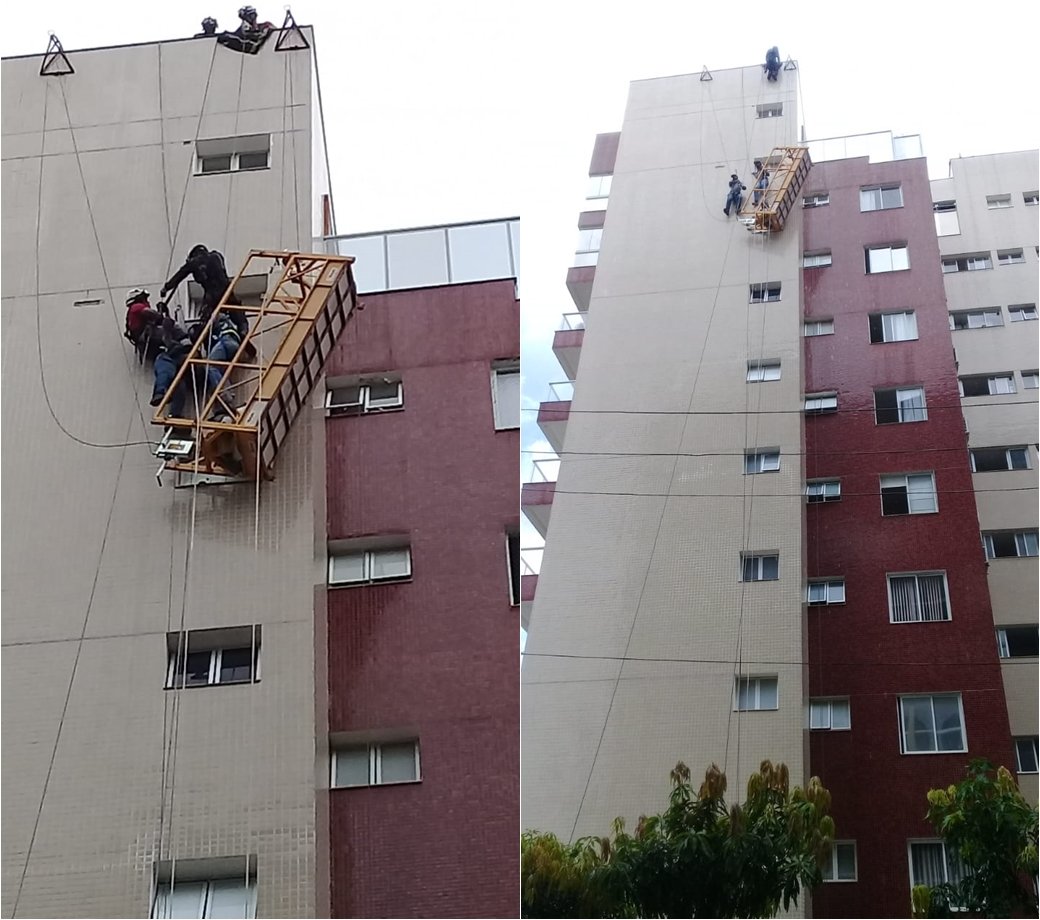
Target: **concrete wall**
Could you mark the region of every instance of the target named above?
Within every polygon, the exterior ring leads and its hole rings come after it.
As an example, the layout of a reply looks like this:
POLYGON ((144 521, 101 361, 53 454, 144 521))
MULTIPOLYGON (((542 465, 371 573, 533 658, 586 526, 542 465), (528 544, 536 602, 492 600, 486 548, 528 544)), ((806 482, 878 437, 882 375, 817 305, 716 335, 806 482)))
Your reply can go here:
POLYGON ((796 72, 786 72, 776 85, 755 67, 715 72, 711 83, 689 75, 633 83, 623 123, 580 363, 522 671, 523 826, 571 837, 606 833, 617 814, 629 820, 667 806, 668 772, 682 759, 697 778, 713 761, 728 772, 730 789, 740 789, 764 757, 788 763, 793 782, 803 782, 802 561, 801 509, 800 210, 780 235, 756 236, 722 213, 730 172, 738 172, 750 188, 753 159, 797 138, 796 72), (779 711, 733 713, 734 673, 779 677, 779 711), (742 550, 780 552, 780 580, 742 585, 740 559, 742 550), (743 451, 758 446, 783 450, 781 472, 745 477, 743 451), (746 384, 747 361, 762 358, 782 359, 780 381, 746 384), (748 304, 749 282, 782 281, 780 303, 748 304), (755 104, 783 101, 783 117, 757 118, 755 104))
POLYGON ((310 52, 274 53, 272 40, 256 57, 235 54, 209 40, 192 40, 68 53, 74 75, 40 78, 38 56, 3 61, 3 151, 2 300, 4 473, 3 532, 4 916, 147 916, 156 859, 254 855, 258 859, 258 916, 307 917, 315 914, 314 586, 323 581, 312 487, 324 479, 323 425, 301 414, 279 458, 277 479, 256 493, 249 485, 189 490, 157 487, 150 445, 162 432, 150 424, 151 371, 138 365, 122 335, 126 288, 145 284, 154 293, 197 241, 222 250, 233 272, 247 249, 310 246, 310 52), (262 624, 262 681, 251 685, 165 690, 168 630, 262 624), (191 175, 195 139, 271 132, 271 168, 237 175, 191 175), (295 85, 295 134, 286 127, 286 90, 295 85))

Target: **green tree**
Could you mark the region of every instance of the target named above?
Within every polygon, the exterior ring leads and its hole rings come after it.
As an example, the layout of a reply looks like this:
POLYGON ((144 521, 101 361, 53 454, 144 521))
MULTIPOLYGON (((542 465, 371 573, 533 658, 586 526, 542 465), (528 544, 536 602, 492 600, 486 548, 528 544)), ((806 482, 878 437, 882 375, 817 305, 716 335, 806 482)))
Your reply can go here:
POLYGON ((1010 772, 1004 767, 995 770, 993 764, 983 758, 969 762, 966 779, 945 789, 932 789, 928 794, 928 819, 946 843, 948 854, 953 851, 962 869, 959 878, 935 887, 919 886, 914 891, 914 906, 921 914, 934 917, 951 915, 951 906, 988 917, 1007 917, 1020 908, 1036 912, 1037 902, 1031 883, 1038 871, 1038 813, 1023 798, 1010 772))
POLYGON ((633 834, 626 833, 622 818, 615 819, 611 837, 586 837, 572 844, 562 844, 554 835, 529 832, 522 837, 522 917, 770 917, 797 901, 801 889, 821 882, 820 866, 829 855, 835 829, 829 816, 830 796, 817 777, 812 778, 805 789, 790 789, 787 766, 766 761, 749 779, 745 803, 726 806, 726 776, 713 764, 695 796, 687 767, 680 762, 671 773, 672 788, 668 808, 659 815, 641 817, 633 834))

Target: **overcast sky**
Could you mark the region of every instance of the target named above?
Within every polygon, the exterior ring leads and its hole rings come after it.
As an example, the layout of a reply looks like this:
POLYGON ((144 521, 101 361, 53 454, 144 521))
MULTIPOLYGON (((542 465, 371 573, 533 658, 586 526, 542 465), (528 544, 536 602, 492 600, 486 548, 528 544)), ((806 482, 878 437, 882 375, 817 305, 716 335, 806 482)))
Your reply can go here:
MULTIPOLYGON (((594 134, 619 129, 630 80, 759 63, 770 44, 800 63, 803 120, 809 138, 887 130, 921 134, 932 178, 945 176, 951 157, 1033 148, 1039 145, 1036 48, 1040 3, 1010 0, 989 11, 967 5, 881 0, 856 6, 821 2, 790 4, 643 1, 627 4, 534 0, 508 4, 492 0, 425 3, 396 0, 312 2, 292 6, 297 23, 314 25, 339 233, 521 215, 523 228, 522 285, 525 401, 531 408, 545 396, 546 382, 563 377, 551 353, 552 333, 563 313, 575 310, 563 284, 576 239, 576 225, 594 134)), ((140 3, 56 0, 12 7, 0 37, 0 55, 43 53, 52 30, 68 49, 169 39, 195 34, 204 15, 215 16, 224 30, 237 26, 235 0, 188 0, 155 7, 140 3)), ((527 412, 522 437, 524 449, 539 448, 540 434, 527 412)), ((260 17, 281 25, 286 7, 259 4, 260 17)), ((525 529, 524 543, 539 542, 525 529)))

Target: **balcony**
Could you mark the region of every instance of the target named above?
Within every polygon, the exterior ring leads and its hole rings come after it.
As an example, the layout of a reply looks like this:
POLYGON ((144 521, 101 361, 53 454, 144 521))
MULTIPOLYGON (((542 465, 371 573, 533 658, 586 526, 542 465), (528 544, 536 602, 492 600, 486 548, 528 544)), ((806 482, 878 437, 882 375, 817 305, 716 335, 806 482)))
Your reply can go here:
POLYGON ((595 265, 584 265, 580 266, 574 266, 568 269, 566 282, 568 290, 576 307, 581 311, 588 311, 596 267, 595 265))
POLYGON ((573 382, 568 380, 550 383, 548 399, 540 404, 537 419, 537 423, 550 444, 557 453, 561 453, 568 421, 573 393, 573 382))
POLYGON ((577 373, 581 348, 585 332, 585 313, 572 313, 563 315, 563 325, 555 332, 553 346, 553 350, 561 366, 570 380, 575 380, 577 373))
POLYGON ((521 549, 521 625, 523 629, 529 630, 531 614, 543 551, 543 547, 521 549))
POLYGON ((560 461, 556 459, 543 459, 535 461, 532 481, 522 484, 521 509, 544 539, 548 529, 560 461))

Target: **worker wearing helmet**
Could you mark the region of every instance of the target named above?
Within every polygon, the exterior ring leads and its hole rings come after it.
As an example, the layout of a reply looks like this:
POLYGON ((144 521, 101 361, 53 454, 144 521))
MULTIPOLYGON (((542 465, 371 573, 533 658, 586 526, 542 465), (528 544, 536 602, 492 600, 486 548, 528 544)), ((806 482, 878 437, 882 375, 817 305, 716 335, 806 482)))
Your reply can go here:
POLYGON ((142 288, 133 288, 126 294, 125 337, 134 344, 140 362, 143 363, 145 359, 154 360, 159 350, 158 337, 153 334, 161 323, 165 314, 165 307, 162 303, 154 310, 149 302, 150 293, 142 288))

